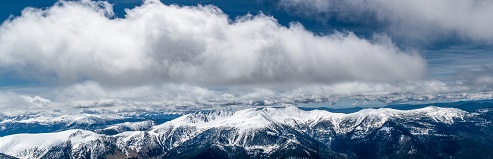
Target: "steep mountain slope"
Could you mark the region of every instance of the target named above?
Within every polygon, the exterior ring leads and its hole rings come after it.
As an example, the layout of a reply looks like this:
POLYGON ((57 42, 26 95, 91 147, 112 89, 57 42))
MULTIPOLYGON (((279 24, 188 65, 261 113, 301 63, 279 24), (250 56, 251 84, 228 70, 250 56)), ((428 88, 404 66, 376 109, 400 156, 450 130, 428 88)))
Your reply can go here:
POLYGON ((488 109, 475 112, 468 112, 453 108, 428 107, 411 110, 398 110, 386 108, 376 109, 366 109, 350 114, 336 113, 320 110, 304 111, 292 106, 288 106, 280 108, 252 108, 234 112, 221 110, 209 112, 200 112, 186 115, 160 125, 148 128, 154 124, 148 122, 128 123, 113 126, 93 132, 84 130, 71 130, 53 133, 37 134, 20 134, 7 136, 0 138, 0 153, 23 158, 104 158, 127 157, 146 158, 287 158, 291 157, 308 158, 467 158, 473 156, 483 158, 491 157, 493 153, 493 138, 492 115, 488 109))
POLYGON ((0 159, 18 159, 12 156, 1 153, 0 154, 0 159))

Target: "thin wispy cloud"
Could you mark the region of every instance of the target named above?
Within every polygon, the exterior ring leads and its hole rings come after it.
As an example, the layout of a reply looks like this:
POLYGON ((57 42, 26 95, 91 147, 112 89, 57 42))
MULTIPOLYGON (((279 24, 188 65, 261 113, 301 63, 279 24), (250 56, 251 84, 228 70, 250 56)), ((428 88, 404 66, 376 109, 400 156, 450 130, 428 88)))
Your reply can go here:
POLYGON ((390 34, 397 38, 418 43, 424 43, 451 38, 457 38, 467 41, 476 41, 489 43, 493 42, 493 31, 489 26, 493 25, 493 19, 489 16, 493 14, 493 1, 485 0, 438 0, 428 1, 424 0, 404 1, 382 0, 356 0, 348 1, 326 0, 282 0, 278 3, 282 8, 286 9, 295 14, 303 15, 307 17, 319 18, 321 17, 309 15, 325 15, 325 18, 335 18, 339 20, 353 23, 370 27, 375 26, 379 26, 376 30, 390 34))

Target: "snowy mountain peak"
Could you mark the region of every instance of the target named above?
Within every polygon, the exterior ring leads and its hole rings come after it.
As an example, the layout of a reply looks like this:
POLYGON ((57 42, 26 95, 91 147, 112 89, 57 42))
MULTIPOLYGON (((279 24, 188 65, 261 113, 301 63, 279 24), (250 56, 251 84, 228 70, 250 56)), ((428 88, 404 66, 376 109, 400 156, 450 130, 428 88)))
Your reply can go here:
POLYGON ((164 124, 156 126, 154 129, 158 129, 168 127, 176 127, 183 126, 194 127, 200 129, 205 129, 225 127, 233 128, 241 131, 265 128, 272 124, 277 125, 283 125, 296 126, 301 124, 308 125, 312 125, 322 121, 329 121, 334 125, 336 129, 342 124, 349 122, 353 123, 357 125, 367 121, 367 127, 379 127, 389 119, 410 118, 423 118, 430 119, 436 122, 440 122, 449 124, 458 119, 462 119, 468 114, 465 111, 454 108, 442 108, 433 106, 412 110, 399 110, 387 108, 371 109, 366 109, 353 113, 348 114, 340 113, 334 113, 322 110, 305 111, 291 105, 286 105, 285 107, 277 108, 268 107, 262 108, 253 108, 241 110, 235 112, 222 110, 206 113, 202 112, 186 115, 164 124))
POLYGON ((71 144, 72 149, 77 149, 81 146, 93 140, 97 140, 101 135, 95 133, 90 131, 80 130, 70 130, 66 131, 53 133, 29 134, 19 134, 7 136, 0 138, 0 152, 9 154, 15 156, 20 156, 24 158, 37 158, 57 146, 65 144, 71 144))
MULTIPOLYGON (((308 158, 317 157, 310 154, 334 154, 329 148, 333 140, 337 138, 342 142, 367 139, 373 135, 383 133, 385 137, 392 137, 393 133, 402 134, 401 129, 406 129, 408 135, 427 135, 435 133, 436 126, 452 126, 458 121, 465 121, 476 114, 452 108, 429 107, 411 110, 398 110, 386 108, 374 109, 365 109, 351 114, 335 113, 322 110, 305 111, 293 106, 287 106, 276 108, 270 107, 245 109, 237 111, 222 110, 189 114, 156 126, 150 121, 116 124, 95 132, 83 130, 71 130, 53 133, 35 134, 20 134, 0 137, 0 153, 23 158, 39 158, 45 156, 53 158, 78 158, 90 156, 104 156, 114 158, 137 155, 143 158, 166 158, 166 156, 174 156, 178 158, 189 158, 179 155, 189 151, 200 151, 196 148, 202 148, 207 147, 214 150, 214 145, 222 151, 228 152, 240 149, 244 153, 251 156, 266 154, 271 155, 289 149, 296 149, 305 154, 308 158), (320 143, 327 147, 323 150, 318 148, 320 143), (116 134, 102 133, 110 130, 116 134), (63 153, 56 153, 63 149, 63 153), (57 156, 62 154, 66 156, 57 156)), ((405 139, 408 137, 400 135, 405 139)))

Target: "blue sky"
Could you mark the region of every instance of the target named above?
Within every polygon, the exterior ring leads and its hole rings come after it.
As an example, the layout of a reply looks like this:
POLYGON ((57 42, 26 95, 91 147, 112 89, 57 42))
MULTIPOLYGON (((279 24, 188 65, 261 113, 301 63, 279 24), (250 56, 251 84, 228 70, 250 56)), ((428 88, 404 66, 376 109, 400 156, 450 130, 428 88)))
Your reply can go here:
POLYGON ((57 3, 53 0, 18 0, 1 2, 0 18, 3 22, 0 31, 0 107, 12 109, 13 103, 23 102, 30 108, 37 106, 62 108, 83 105, 92 105, 96 107, 103 101, 119 105, 140 105, 147 105, 142 100, 150 102, 175 99, 175 103, 184 102, 207 103, 211 100, 224 102, 258 100, 294 100, 307 97, 322 98, 362 95, 389 95, 402 94, 407 99, 414 99, 418 95, 433 95, 445 98, 456 98, 459 93, 475 93, 482 98, 490 97, 493 84, 493 33, 489 27, 493 22, 488 16, 493 14, 493 3, 488 1, 439 0, 435 1, 367 1, 359 0, 348 2, 329 0, 228 1, 224 0, 200 1, 115 0, 105 1, 66 1, 57 3))

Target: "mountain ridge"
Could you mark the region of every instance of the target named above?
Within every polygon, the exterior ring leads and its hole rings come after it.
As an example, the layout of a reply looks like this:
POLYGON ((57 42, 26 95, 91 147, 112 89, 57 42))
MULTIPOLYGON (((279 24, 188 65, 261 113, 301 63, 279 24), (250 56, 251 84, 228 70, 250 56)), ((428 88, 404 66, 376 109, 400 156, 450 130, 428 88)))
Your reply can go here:
MULTIPOLYGON (((293 106, 287 105, 280 108, 252 108, 236 111, 221 110, 208 112, 199 112, 185 115, 165 123, 153 126, 147 130, 130 129, 126 131, 109 134, 103 132, 82 130, 69 130, 55 133, 35 134, 19 134, 0 137, 0 153, 22 158, 48 158, 65 156, 71 158, 108 158, 117 156, 124 157, 149 158, 183 158, 206 157, 233 158, 280 158, 290 157, 313 158, 361 158, 365 155, 375 158, 383 157, 379 155, 370 155, 371 150, 380 151, 385 150, 386 155, 397 157, 444 158, 451 157, 462 149, 452 150, 433 149, 425 143, 429 142, 437 144, 433 139, 438 138, 438 144, 442 146, 440 142, 462 142, 459 137, 465 132, 454 129, 459 128, 469 131, 474 131, 478 127, 483 127, 487 129, 477 131, 476 137, 493 131, 491 124, 486 117, 489 112, 468 112, 454 108, 427 107, 413 110, 397 110, 388 108, 372 109, 365 109, 351 114, 336 113, 320 110, 305 111, 293 106), (33 140, 32 138, 46 139, 51 142, 33 140), (361 150, 361 147, 369 147, 368 150, 361 150), (378 150, 377 145, 381 145, 382 149, 378 150), (453 150, 456 153, 445 153, 453 150)), ((471 139, 465 138, 468 142, 485 144, 492 149, 492 138, 485 138, 486 142, 481 142, 479 138, 475 137, 471 139)), ((149 126, 149 123, 143 122, 134 127, 142 125, 149 126)), ((491 151, 484 151, 484 155, 493 154, 491 151)))

